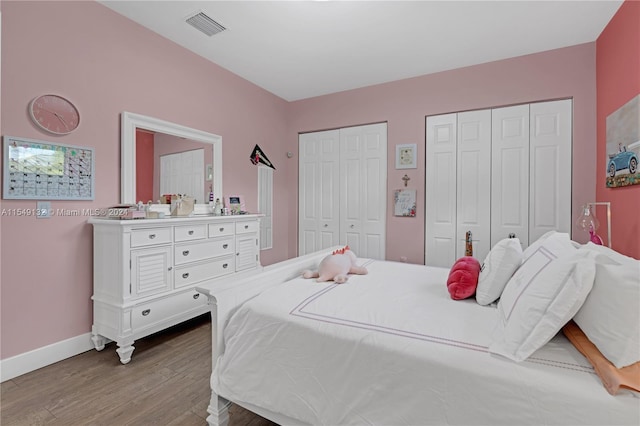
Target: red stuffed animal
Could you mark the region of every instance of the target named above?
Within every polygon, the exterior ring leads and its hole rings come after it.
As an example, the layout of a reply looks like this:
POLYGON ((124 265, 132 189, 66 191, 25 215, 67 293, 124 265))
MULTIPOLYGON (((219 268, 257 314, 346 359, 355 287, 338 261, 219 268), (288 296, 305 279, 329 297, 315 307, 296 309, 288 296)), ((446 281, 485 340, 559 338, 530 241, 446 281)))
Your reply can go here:
POLYGON ((472 296, 475 293, 478 281, 480 270, 480 265, 478 260, 471 256, 464 256, 456 261, 450 271, 447 282, 447 287, 452 299, 457 300, 465 299, 472 296))

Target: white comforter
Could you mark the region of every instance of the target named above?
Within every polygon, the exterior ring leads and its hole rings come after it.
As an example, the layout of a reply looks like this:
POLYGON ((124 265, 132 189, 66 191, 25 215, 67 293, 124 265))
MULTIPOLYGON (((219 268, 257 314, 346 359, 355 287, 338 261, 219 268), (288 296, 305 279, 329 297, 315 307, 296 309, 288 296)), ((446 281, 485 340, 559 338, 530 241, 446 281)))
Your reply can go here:
POLYGON ((595 424, 599 425, 640 424, 640 399, 630 393, 614 396, 608 394, 586 360, 560 334, 525 362, 516 363, 488 353, 487 349, 496 314, 495 307, 478 305, 475 300, 455 301, 450 299, 445 285, 448 270, 400 263, 363 260, 370 273, 365 276, 351 276, 346 284, 318 283, 314 280, 295 279, 268 290, 247 302, 232 315, 224 331, 226 351, 218 360, 212 379, 212 387, 218 394, 238 403, 246 403, 314 425, 375 424, 383 425, 472 424, 595 424))

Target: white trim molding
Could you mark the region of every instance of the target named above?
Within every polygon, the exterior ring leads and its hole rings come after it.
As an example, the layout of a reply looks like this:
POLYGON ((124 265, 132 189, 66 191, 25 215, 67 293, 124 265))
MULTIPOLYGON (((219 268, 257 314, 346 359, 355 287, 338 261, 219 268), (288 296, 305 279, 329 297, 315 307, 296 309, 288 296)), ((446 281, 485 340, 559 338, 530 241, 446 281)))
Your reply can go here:
POLYGON ((0 382, 3 382, 38 369, 90 350, 95 349, 91 339, 91 332, 39 348, 8 358, 0 360, 0 382))

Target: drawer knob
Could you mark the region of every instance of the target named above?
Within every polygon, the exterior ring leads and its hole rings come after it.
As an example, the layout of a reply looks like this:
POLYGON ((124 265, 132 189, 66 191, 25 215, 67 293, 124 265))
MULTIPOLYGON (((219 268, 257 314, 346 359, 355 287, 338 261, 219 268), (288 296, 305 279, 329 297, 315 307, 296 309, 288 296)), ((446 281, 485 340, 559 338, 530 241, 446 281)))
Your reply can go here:
POLYGON ((250 226, 246 225, 244 227, 245 229, 249 229, 247 228, 250 226))
POLYGON ((197 293, 193 295, 193 299, 197 299, 201 296, 199 295, 201 294, 197 293))
POLYGON ((154 239, 156 236, 156 234, 149 234, 149 239, 154 239))
POLYGON ((227 249, 228 248, 228 244, 223 244, 222 248, 223 246, 223 249, 227 249))
POLYGON ((189 254, 189 250, 185 250, 182 252, 183 256, 188 256, 189 254))
POLYGON ((150 309, 145 309, 147 310, 143 310, 142 313, 143 316, 148 316, 150 313, 150 309))
POLYGON ((228 267, 228 264, 226 263, 221 266, 225 269, 228 267))
POLYGON ((182 279, 183 278, 185 279, 189 277, 189 273, 183 273, 182 275, 182 279))
POLYGON ((171 265, 169 268, 168 266, 168 271, 171 271, 172 269, 171 265))
POLYGON ((189 230, 188 233, 188 235, 193 235, 194 233, 194 231, 193 230, 189 230))
POLYGON ((224 231, 224 227, 222 227, 218 229, 220 230, 218 231, 223 232, 224 231))

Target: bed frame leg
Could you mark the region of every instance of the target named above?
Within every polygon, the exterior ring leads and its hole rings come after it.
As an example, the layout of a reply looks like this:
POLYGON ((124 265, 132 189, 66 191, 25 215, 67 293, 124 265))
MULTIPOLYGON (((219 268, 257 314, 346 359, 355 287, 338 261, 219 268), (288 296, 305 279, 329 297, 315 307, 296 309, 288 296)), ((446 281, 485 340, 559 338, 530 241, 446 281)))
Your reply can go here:
MULTIPOLYGON (((209 415, 206 420, 209 426, 229 426, 229 408, 231 404, 229 401, 219 396, 211 386, 211 393, 210 402, 207 409, 209 415)), ((222 331, 218 329, 217 301, 216 297, 207 291, 200 291, 207 295, 211 313, 212 342, 212 373, 221 352, 221 342, 218 341, 222 331)), ((210 384, 212 384, 213 372, 210 379, 210 384)))
POLYGON ((212 394, 211 400, 209 405, 207 411, 209 415, 206 420, 209 426, 228 426, 229 422, 229 415, 228 411, 231 403, 225 399, 212 394))

